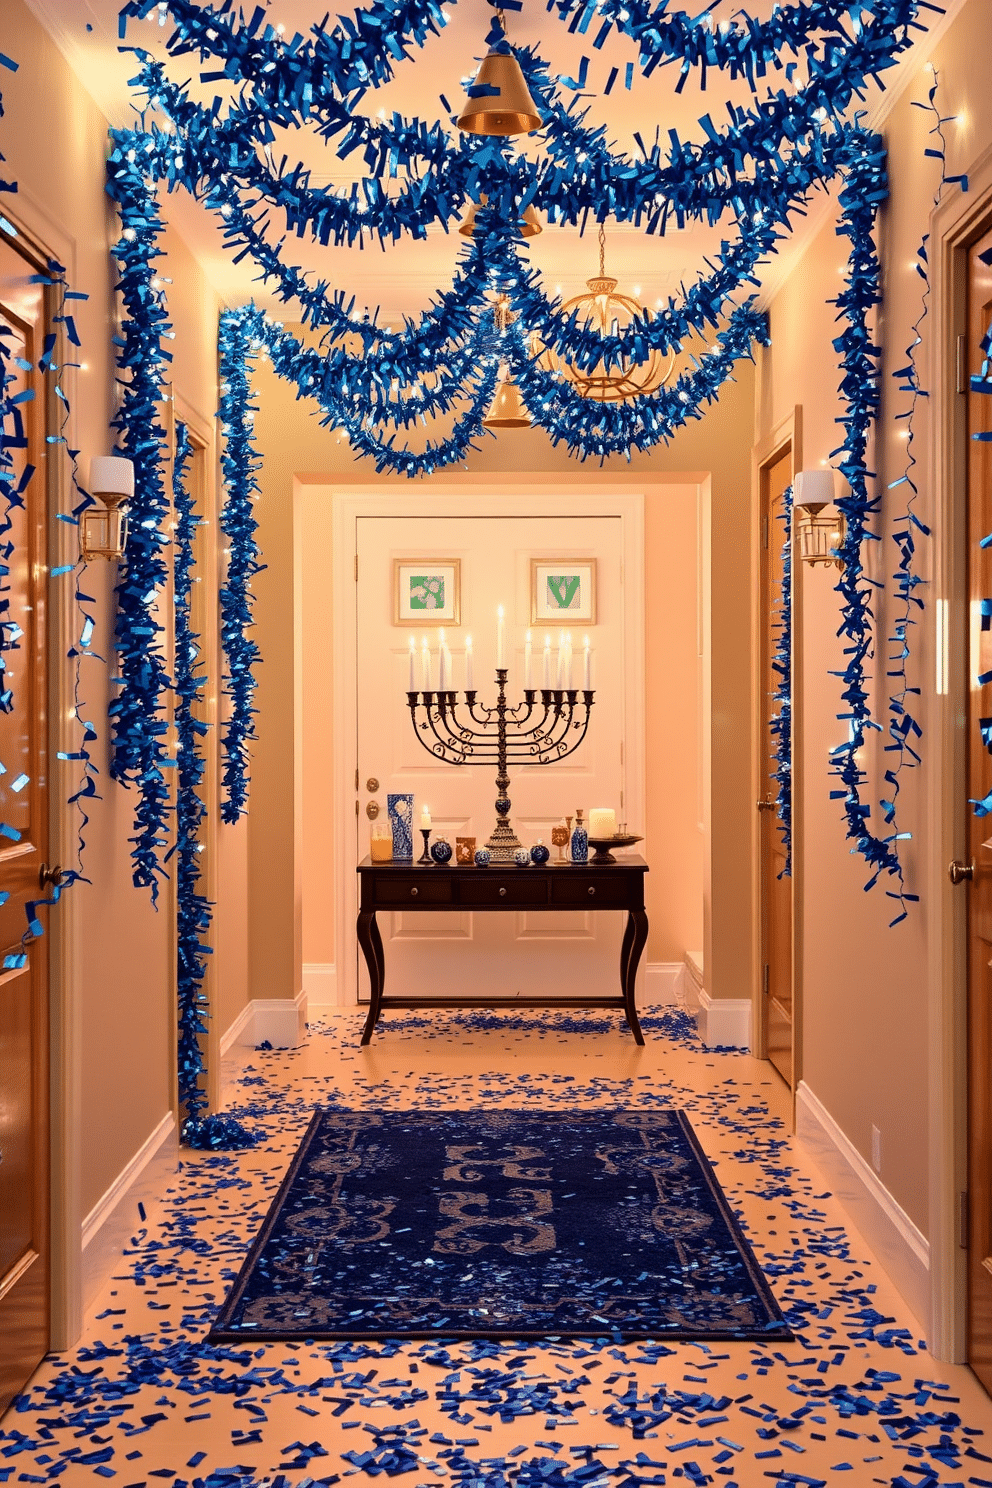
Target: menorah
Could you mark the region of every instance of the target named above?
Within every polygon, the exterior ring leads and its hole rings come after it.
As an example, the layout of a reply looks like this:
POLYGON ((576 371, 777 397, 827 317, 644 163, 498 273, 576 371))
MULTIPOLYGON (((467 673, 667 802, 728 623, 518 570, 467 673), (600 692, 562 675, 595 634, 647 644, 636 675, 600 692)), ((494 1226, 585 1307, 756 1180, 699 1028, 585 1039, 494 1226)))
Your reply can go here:
POLYGON ((509 862, 521 845, 509 821, 509 764, 548 764, 565 759, 577 749, 585 737, 595 694, 593 690, 566 688, 524 689, 523 702, 511 708, 506 701, 507 668, 496 668, 497 703, 493 708, 477 702, 477 690, 408 691, 408 703, 417 738, 432 757, 454 765, 496 765, 496 825, 487 844, 494 862, 509 862))

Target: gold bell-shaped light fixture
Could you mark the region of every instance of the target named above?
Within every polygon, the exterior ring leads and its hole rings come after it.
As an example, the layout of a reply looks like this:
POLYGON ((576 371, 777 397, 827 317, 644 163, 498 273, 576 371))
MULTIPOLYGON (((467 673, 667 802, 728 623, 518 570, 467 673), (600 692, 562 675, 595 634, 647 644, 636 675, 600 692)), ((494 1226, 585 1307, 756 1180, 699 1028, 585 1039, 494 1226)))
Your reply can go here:
MULTIPOLYGON (((509 376, 508 368, 504 364, 500 371, 500 379, 489 408, 482 422, 485 428, 523 428, 532 426, 533 421, 516 385, 509 376)), ((510 309, 507 296, 500 294, 494 306, 494 323, 497 330, 502 334, 516 317, 510 309)))
POLYGON ((518 428, 531 427, 533 422, 516 385, 503 370, 504 374, 499 383, 488 411, 482 421, 484 428, 518 428))
MULTIPOLYGON (((575 367, 551 351, 546 351, 542 359, 543 365, 569 380, 582 396, 603 403, 627 401, 654 392, 669 380, 675 365, 675 351, 670 349, 667 358, 653 349, 645 361, 615 364, 608 367, 602 361, 590 369, 575 367)), ((599 231, 599 274, 587 281, 587 293, 566 301, 559 312, 563 318, 575 313, 579 323, 603 337, 616 335, 638 319, 648 319, 651 315, 633 297, 617 293, 617 280, 605 273, 605 230, 601 224, 599 231)))
MULTIPOLYGON (((539 234, 544 230, 534 206, 529 204, 517 218, 516 227, 522 237, 528 238, 539 234)), ((473 202, 465 218, 458 228, 459 235, 469 238, 474 237, 476 216, 479 209, 473 202)), ((479 206, 485 205, 487 200, 486 194, 482 194, 479 206)))
POLYGON ((532 132, 542 126, 542 119, 530 94, 521 68, 505 36, 504 16, 497 10, 496 21, 502 36, 490 48, 469 88, 466 103, 457 121, 457 127, 463 131, 486 136, 509 136, 532 132))

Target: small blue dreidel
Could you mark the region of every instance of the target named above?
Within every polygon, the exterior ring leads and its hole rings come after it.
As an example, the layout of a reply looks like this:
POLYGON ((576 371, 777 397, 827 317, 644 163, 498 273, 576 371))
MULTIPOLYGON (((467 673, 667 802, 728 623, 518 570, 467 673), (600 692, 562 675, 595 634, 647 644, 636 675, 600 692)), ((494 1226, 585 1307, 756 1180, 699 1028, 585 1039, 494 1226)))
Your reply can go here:
POLYGON ((521 847, 514 851, 514 860, 517 866, 524 867, 530 866, 531 860, 531 853, 529 848, 521 847))

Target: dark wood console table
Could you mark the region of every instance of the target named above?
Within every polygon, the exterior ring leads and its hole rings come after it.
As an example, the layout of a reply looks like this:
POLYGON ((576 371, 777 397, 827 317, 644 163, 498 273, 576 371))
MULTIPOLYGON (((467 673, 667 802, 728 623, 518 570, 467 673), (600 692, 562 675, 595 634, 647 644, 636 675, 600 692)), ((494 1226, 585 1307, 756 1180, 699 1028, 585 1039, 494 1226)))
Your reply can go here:
POLYGON ((540 867, 492 866, 486 868, 373 862, 367 857, 358 866, 361 889, 357 933, 370 976, 371 1001, 361 1043, 367 1046, 383 1009, 525 1007, 622 1009, 637 1045, 644 1043, 635 1007, 635 976, 649 930, 644 905, 644 877, 649 865, 637 855, 603 866, 548 863, 540 867), (377 911, 438 912, 460 909, 475 912, 565 912, 581 908, 599 911, 627 911, 627 922, 620 953, 620 995, 489 997, 432 997, 420 995, 384 995, 385 967, 383 944, 376 919, 377 911))

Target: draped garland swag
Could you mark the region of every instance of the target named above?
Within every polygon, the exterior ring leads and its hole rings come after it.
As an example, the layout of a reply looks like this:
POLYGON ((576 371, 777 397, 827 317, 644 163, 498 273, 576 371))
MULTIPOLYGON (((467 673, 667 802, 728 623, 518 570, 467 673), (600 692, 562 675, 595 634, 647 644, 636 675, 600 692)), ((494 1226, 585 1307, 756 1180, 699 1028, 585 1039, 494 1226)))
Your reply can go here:
MULTIPOLYGON (((843 441, 833 456, 850 489, 840 502, 847 524, 840 586, 845 740, 831 756, 848 838, 869 866, 868 888, 884 874, 904 915, 906 903, 893 805, 881 835, 873 830, 859 750, 874 729, 866 670, 875 653, 870 585, 861 558, 879 503, 867 463, 870 431, 878 410, 878 353, 871 326, 881 293, 874 224, 887 192, 884 145, 856 113, 870 79, 879 84, 937 7, 924 0, 877 0, 855 9, 837 0, 780 5, 766 23, 741 13, 721 24, 644 0, 551 0, 550 15, 599 49, 614 31, 633 44, 624 82, 675 67, 674 89, 717 72, 750 85, 749 104, 727 103, 725 120, 703 116, 699 141, 635 135, 638 155, 620 152, 588 115, 588 56, 574 78, 556 78, 534 47, 515 51, 543 121, 540 152, 526 152, 505 138, 458 134, 429 118, 369 117, 360 106, 448 22, 434 0, 382 0, 291 37, 282 36, 261 7, 126 0, 120 29, 156 10, 171 20, 166 62, 134 45, 141 127, 113 132, 108 181, 123 221, 117 253, 125 311, 120 359, 128 379, 119 424, 123 449, 141 463, 135 526, 146 533, 121 579, 121 688, 114 724, 114 772, 141 789, 134 854, 136 881, 155 884, 164 822, 164 678, 154 617, 164 435, 155 409, 167 365, 167 311, 151 280, 161 229, 157 193, 185 189, 214 213, 231 254, 254 261, 262 281, 311 334, 296 336, 252 305, 223 314, 220 330, 224 464, 232 568, 221 601, 228 700, 223 812, 232 821, 246 807, 254 680, 250 580, 259 567, 251 509, 259 462, 251 441, 250 364, 262 352, 329 426, 378 469, 418 477, 464 459, 488 435, 482 421, 503 367, 516 384, 534 422, 578 459, 646 451, 704 413, 738 363, 769 337, 754 296, 757 268, 785 237, 815 191, 839 180, 840 232, 849 242, 848 273, 837 302, 843 441), (547 293, 515 226, 531 205, 553 225, 628 221, 650 236, 693 221, 728 225, 720 249, 665 307, 603 337, 547 293), (477 216, 449 289, 394 330, 338 288, 292 265, 291 235, 327 244, 392 244, 457 222, 472 204, 477 216), (606 406, 586 399, 534 349, 585 370, 643 363, 655 351, 682 354, 680 375, 653 394, 606 406), (346 188, 316 185, 306 167, 276 159, 277 129, 312 128, 339 159, 358 158, 362 170, 346 188), (208 106, 170 76, 169 61, 200 62, 200 81, 224 87, 208 106), (433 421, 434 435, 413 443, 407 432, 433 421)), ((500 15, 494 12, 485 44, 509 51, 500 15)))

